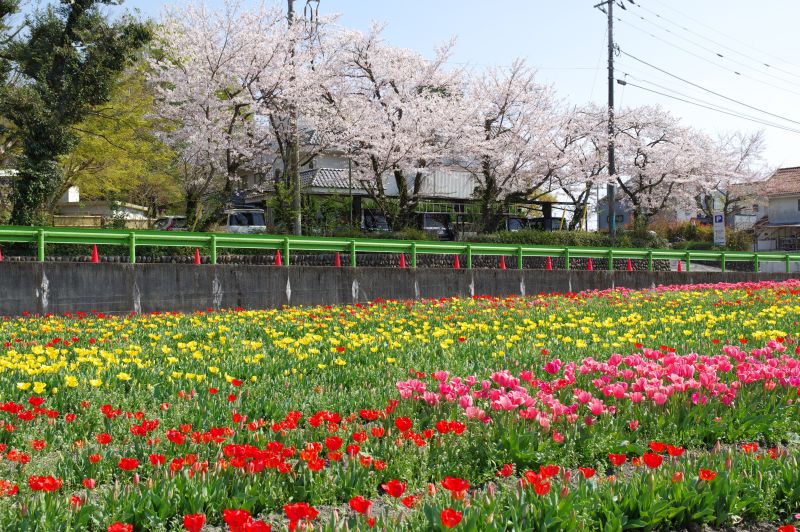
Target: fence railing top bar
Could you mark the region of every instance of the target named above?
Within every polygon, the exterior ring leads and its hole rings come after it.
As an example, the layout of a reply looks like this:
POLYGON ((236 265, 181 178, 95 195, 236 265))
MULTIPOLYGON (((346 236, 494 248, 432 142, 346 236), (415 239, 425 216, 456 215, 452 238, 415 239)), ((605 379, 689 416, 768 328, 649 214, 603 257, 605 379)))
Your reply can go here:
POLYGON ((173 246, 177 245, 206 246, 215 245, 226 248, 235 248, 237 244, 270 247, 288 244, 289 249, 300 247, 305 251, 320 245, 321 250, 355 245, 357 250, 363 252, 405 252, 414 250, 418 253, 450 253, 499 254, 548 255, 595 256, 612 254, 615 258, 675 258, 694 260, 736 260, 780 260, 800 261, 800 252, 778 251, 754 252, 709 250, 644 249, 640 248, 614 248, 594 246, 573 247, 569 246, 517 244, 511 243, 429 241, 419 241, 384 239, 280 235, 222 233, 177 232, 150 230, 105 229, 90 228, 0 226, 0 242, 18 242, 22 238, 33 241, 43 236, 46 243, 54 244, 65 243, 91 245, 97 243, 108 245, 108 240, 119 240, 123 245, 132 235, 137 245, 150 246, 173 246))

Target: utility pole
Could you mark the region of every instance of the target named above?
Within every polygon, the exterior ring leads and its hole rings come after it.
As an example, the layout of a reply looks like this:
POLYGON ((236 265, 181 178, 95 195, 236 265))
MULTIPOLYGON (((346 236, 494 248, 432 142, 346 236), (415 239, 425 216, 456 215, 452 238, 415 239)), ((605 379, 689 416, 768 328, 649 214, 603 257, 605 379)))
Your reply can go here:
MULTIPOLYGON (((286 173, 290 181, 292 187, 293 233, 296 235, 302 235, 302 217, 301 194, 301 185, 299 173, 299 153, 300 147, 298 125, 298 114, 296 106, 293 103, 289 108, 289 139, 288 144, 289 158, 287 171, 286 173)), ((287 19, 288 24, 291 29, 294 22, 294 4, 295 0, 288 0, 287 19)), ((293 45, 291 52, 292 60, 292 68, 295 68, 294 62, 295 50, 293 45)), ((293 74, 290 82, 294 82, 294 71, 293 74)))
POLYGON ((607 0, 594 6, 596 8, 606 5, 608 44, 608 160, 609 183, 607 185, 607 196, 609 232, 612 247, 615 245, 617 228, 616 223, 615 186, 613 182, 616 175, 614 138, 614 64, 613 60, 614 54, 613 27, 613 7, 615 0, 607 0))

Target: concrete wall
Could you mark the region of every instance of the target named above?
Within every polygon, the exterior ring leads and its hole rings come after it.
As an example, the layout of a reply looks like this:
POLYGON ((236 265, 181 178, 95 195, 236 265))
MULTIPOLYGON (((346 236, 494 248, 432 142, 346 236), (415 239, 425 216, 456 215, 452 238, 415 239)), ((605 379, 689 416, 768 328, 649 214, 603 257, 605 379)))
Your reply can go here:
POLYGON ((349 304, 382 298, 408 299, 438 297, 484 295, 503 296, 602 289, 614 287, 647 288, 659 285, 724 282, 800 278, 799 274, 728 272, 661 272, 621 271, 465 270, 377 268, 283 267, 235 265, 129 264, 35 263, 1 262, 0 267, 0 315, 19 315, 25 312, 38 313, 90 312, 121 313, 163 311, 188 311, 227 308, 273 308, 285 305, 349 304))

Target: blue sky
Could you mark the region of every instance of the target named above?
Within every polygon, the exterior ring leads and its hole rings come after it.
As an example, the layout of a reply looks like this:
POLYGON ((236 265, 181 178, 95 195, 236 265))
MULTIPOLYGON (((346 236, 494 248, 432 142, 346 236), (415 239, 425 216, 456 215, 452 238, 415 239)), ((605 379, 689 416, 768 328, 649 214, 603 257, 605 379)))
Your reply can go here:
MULTIPOLYGON (((615 39, 621 49, 651 64, 725 96, 797 122, 790 122, 757 112, 684 83, 624 56, 618 58, 618 76, 636 84, 655 83, 682 93, 800 131, 800 45, 795 26, 800 17, 800 0, 639 0, 626 11, 614 10, 623 21, 615 24, 615 39)), ((366 30, 374 20, 387 23, 385 35, 390 42, 429 55, 435 46, 453 36, 458 40, 452 60, 454 67, 481 68, 487 65, 507 65, 519 56, 538 68, 540 80, 551 83, 567 103, 578 104, 593 100, 603 104, 606 99, 606 16, 592 7, 597 0, 320 0, 320 14, 340 13, 339 25, 366 30)), ((690 124, 714 134, 719 131, 764 129, 767 135, 769 164, 774 167, 800 165, 800 134, 768 127, 687 104, 629 86, 617 86, 617 105, 660 104, 690 124)), ((163 3, 151 0, 127 0, 123 6, 138 9, 145 15, 158 19, 163 3)), ((296 0, 301 10, 306 0, 296 0)), ((211 7, 222 2, 206 1, 211 7)), ((648 84, 653 90, 664 90, 648 84)))

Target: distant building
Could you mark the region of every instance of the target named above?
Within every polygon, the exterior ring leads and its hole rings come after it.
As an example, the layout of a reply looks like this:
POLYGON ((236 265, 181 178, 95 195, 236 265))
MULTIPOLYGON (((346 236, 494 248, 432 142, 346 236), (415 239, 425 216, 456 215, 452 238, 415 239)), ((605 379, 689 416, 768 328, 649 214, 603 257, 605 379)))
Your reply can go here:
POLYGON ((768 203, 766 217, 758 220, 754 226, 756 251, 780 250, 789 251, 800 251, 800 167, 791 167, 776 170, 774 174, 760 185, 760 194, 766 197, 768 203))
POLYGON ((57 226, 78 226, 101 227, 107 224, 109 220, 117 220, 124 221, 126 226, 130 227, 141 228, 147 227, 149 220, 147 207, 128 203, 103 200, 95 201, 81 201, 78 187, 73 186, 66 191, 57 203, 52 223, 57 226))

